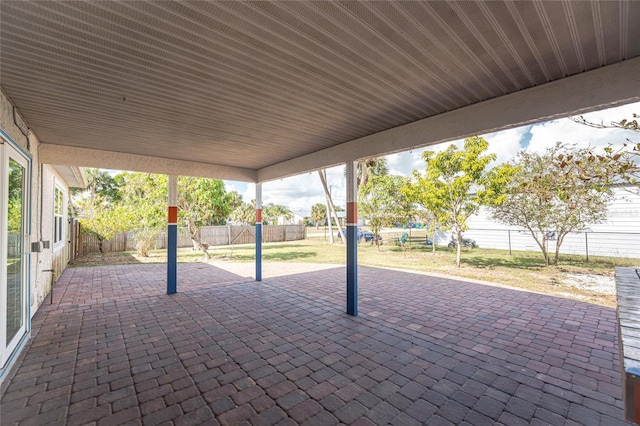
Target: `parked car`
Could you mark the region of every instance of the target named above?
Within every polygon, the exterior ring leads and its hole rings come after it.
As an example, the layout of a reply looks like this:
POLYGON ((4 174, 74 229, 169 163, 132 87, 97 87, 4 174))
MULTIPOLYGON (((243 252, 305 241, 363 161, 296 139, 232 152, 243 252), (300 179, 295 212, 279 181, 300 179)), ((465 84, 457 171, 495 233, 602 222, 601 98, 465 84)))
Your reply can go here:
MULTIPOLYGON (((358 228, 357 231, 356 237, 359 242, 370 242, 374 240, 375 236, 371 231, 364 231, 360 228, 358 228)), ((347 230, 348 229, 344 229, 342 231, 346 236, 347 230)), ((382 238, 379 234, 377 240, 382 240, 382 238)), ((338 238, 341 238, 341 234, 339 233, 337 234, 338 238)))
MULTIPOLYGON (((477 248, 478 246, 475 240, 474 240, 470 238, 464 238, 463 236, 462 241, 462 247, 467 248, 477 248)), ((451 239, 448 244, 449 249, 450 248, 456 248, 457 246, 457 239, 452 235, 451 239)))

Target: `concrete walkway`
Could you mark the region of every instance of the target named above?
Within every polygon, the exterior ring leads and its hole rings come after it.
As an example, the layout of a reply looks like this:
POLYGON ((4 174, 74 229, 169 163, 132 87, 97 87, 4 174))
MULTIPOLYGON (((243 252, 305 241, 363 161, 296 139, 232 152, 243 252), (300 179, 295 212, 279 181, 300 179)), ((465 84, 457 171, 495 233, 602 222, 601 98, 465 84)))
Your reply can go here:
POLYGON ((136 265, 67 269, 54 289, 54 305, 44 304, 33 319, 33 339, 21 356, 12 379, 3 383, 0 417, 1 425, 160 424, 190 425, 197 424, 301 424, 316 425, 353 424, 421 424, 508 425, 551 424, 616 426, 623 424, 615 310, 559 298, 443 278, 365 267, 360 268, 360 317, 345 315, 345 267, 267 278, 261 283, 208 264, 179 264, 178 295, 166 296, 166 265, 136 265))

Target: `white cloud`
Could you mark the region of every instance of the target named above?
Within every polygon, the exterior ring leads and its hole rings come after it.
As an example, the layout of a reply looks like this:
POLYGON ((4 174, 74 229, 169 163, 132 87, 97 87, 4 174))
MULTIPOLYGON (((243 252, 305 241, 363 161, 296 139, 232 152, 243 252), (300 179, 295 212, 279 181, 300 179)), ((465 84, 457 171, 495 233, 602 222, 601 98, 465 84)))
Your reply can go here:
MULTIPOLYGON (((323 188, 317 172, 312 172, 274 181, 270 181, 263 184, 263 204, 267 203, 282 204, 287 206, 292 210, 309 210, 313 204, 320 203, 325 203, 325 197, 323 188)), ((344 208, 346 204, 345 179, 343 166, 334 167, 327 170, 327 182, 330 187, 334 203, 344 208)), ((256 189, 252 189, 254 195, 256 189)))
POLYGON ((421 171, 425 168, 425 163, 422 157, 422 153, 428 149, 424 148, 393 154, 386 157, 388 170, 390 174, 406 176, 410 176, 413 170, 417 170, 421 171))
MULTIPOLYGON (((609 145, 620 146, 627 141, 627 138, 633 138, 637 141, 639 135, 622 129, 598 129, 577 123, 567 118, 543 123, 534 126, 531 130, 531 141, 528 149, 540 153, 552 146, 558 141, 569 144, 575 144, 582 147, 590 146, 603 148, 609 145)), ((590 122, 608 125, 624 118, 630 118, 633 112, 640 113, 640 102, 616 108, 585 114, 584 118, 590 122)))
POLYGON ((524 141, 532 126, 523 126, 517 128, 506 130, 485 135, 484 137, 489 143, 489 147, 488 152, 496 154, 496 159, 492 165, 498 165, 509 161, 513 159, 517 153, 521 151, 524 141))

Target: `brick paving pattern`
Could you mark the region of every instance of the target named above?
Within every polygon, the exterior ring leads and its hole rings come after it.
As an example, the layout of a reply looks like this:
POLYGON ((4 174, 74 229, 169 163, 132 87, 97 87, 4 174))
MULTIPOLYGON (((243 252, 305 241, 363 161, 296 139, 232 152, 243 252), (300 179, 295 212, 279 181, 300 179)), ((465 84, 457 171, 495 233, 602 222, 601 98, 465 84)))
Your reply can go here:
POLYGON ((67 269, 55 287, 53 306, 45 303, 33 318, 33 339, 21 356, 13 377, 3 383, 0 417, 2 425, 137 425, 253 424, 358 425, 530 425, 628 425, 623 420, 615 310, 542 295, 436 277, 363 267, 359 272, 360 316, 345 315, 345 269, 339 268, 272 278, 258 283, 206 264, 179 264, 178 294, 166 296, 166 265, 136 265, 67 269))

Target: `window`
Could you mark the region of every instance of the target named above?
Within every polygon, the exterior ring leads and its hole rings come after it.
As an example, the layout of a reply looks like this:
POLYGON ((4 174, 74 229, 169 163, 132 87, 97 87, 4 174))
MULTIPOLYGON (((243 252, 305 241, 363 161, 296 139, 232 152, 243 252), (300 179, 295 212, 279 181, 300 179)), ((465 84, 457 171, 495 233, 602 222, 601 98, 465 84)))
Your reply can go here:
POLYGON ((62 244, 64 236, 64 229, 63 225, 64 215, 64 193, 60 188, 56 186, 54 192, 54 245, 62 244))

